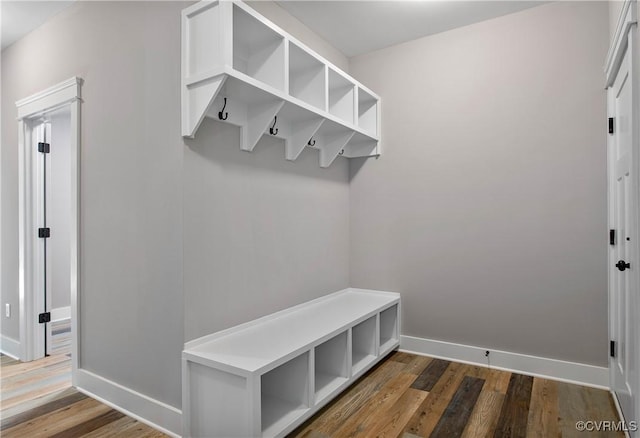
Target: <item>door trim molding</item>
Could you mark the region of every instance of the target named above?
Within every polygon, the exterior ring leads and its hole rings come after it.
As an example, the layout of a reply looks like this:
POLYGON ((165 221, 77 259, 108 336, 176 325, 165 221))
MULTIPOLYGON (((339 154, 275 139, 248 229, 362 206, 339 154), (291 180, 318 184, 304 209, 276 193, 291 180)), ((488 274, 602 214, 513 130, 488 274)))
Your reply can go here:
POLYGON ((607 367, 603 367, 549 358, 504 351, 488 348, 408 336, 400 336, 400 349, 407 352, 485 367, 496 369, 571 383, 603 389, 609 389, 609 371, 607 367), (490 350, 490 362, 488 363, 484 353, 490 350))
POLYGON ((35 313, 33 286, 37 276, 35 258, 38 240, 35 236, 32 218, 35 210, 34 198, 31 193, 35 176, 33 170, 35 152, 29 146, 31 142, 30 128, 33 121, 44 113, 69 105, 70 112, 70 168, 71 212, 70 235, 70 298, 72 333, 72 384, 76 385, 76 372, 78 368, 79 348, 78 340, 79 336, 78 308, 79 290, 79 183, 80 114, 82 78, 73 77, 54 86, 16 102, 18 116, 19 212, 19 294, 20 360, 29 361, 39 356, 38 348, 44 348, 36 342, 35 331, 38 325, 35 313))
POLYGON ((614 37, 608 52, 604 68, 606 75, 606 80, 605 89, 612 85, 617 73, 624 54, 628 44, 628 35, 633 24, 637 23, 636 2, 631 0, 625 0, 616 26, 614 37))

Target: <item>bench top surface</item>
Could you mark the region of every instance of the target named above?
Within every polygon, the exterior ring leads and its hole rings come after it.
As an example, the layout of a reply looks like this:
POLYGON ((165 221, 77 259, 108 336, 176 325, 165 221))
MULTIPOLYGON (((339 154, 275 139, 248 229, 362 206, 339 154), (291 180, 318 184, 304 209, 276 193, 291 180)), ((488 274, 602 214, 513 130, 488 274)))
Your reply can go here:
POLYGON ((195 356, 213 362, 249 372, 254 372, 298 350, 302 349, 366 316, 376 312, 399 301, 399 294, 395 293, 350 288, 238 326, 197 339, 186 344, 184 352, 188 358, 195 356))

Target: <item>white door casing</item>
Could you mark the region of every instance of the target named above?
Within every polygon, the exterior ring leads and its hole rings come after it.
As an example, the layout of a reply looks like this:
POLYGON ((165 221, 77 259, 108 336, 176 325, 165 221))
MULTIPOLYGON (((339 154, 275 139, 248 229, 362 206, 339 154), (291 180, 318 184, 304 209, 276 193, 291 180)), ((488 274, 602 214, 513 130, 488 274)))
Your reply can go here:
POLYGON ((70 285, 72 372, 72 384, 76 386, 76 373, 79 362, 79 352, 78 343, 80 327, 78 321, 79 296, 79 183, 80 117, 81 92, 82 78, 74 77, 48 89, 16 102, 18 116, 19 226, 19 295, 20 359, 26 362, 42 356, 44 352, 44 331, 38 323, 38 310, 44 307, 38 300, 44 300, 42 271, 44 256, 42 247, 37 235, 39 207, 43 205, 42 192, 34 189, 42 186, 43 162, 34 146, 37 142, 34 136, 39 134, 34 129, 41 122, 43 114, 68 106, 70 114, 70 157, 69 157, 71 204, 69 229, 70 263, 69 275, 70 285))
POLYGON ((607 105, 611 128, 608 138, 608 219, 611 239, 608 256, 609 290, 609 328, 610 338, 614 343, 610 360, 610 375, 611 387, 627 425, 631 427, 629 436, 639 436, 634 426, 640 418, 640 306, 639 288, 640 284, 640 233, 638 208, 640 204, 640 153, 638 141, 639 128, 638 83, 638 49, 636 45, 637 31, 635 2, 626 1, 619 20, 613 44, 609 52, 606 66, 607 80, 607 105))

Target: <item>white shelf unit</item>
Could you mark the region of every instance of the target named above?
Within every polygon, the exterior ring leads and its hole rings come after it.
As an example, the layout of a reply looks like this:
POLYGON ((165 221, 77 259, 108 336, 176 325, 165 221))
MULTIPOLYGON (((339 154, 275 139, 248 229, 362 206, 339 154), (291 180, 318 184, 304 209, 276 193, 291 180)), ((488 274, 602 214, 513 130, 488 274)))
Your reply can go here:
MULTIPOLYGON (((378 343, 381 317, 389 324, 391 312, 399 312, 400 298, 397 293, 357 289, 346 289, 315 300, 187 343, 182 355, 183 367, 183 437, 261 437, 284 436, 301 424, 352 383, 399 344, 398 339, 384 354, 378 343)), ((395 319, 397 334, 399 325, 399 314, 395 319)))
POLYGON ((240 1, 203 1, 184 9, 182 16, 182 136, 193 138, 205 117, 239 126, 241 130, 241 149, 252 152, 262 135, 273 135, 284 140, 286 159, 294 161, 307 146, 320 151, 319 161, 321 167, 328 167, 338 157, 376 157, 380 155, 380 99, 376 94, 240 1), (329 132, 320 142, 314 137, 322 125, 329 125, 329 132), (273 134, 268 130, 275 123, 273 134))

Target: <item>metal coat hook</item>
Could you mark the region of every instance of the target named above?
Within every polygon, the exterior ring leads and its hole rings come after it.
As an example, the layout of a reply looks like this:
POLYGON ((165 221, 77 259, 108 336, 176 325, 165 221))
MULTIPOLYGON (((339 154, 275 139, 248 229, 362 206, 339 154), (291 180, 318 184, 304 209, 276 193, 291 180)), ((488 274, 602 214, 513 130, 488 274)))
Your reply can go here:
POLYGON ((278 128, 274 129, 276 125, 277 121, 277 116, 274 116, 274 120, 273 124, 269 130, 270 134, 273 135, 277 135, 278 131, 278 128))
POLYGON ((343 155, 344 153, 344 149, 341 149, 341 152, 340 150, 339 155, 343 155))
POLYGON ((312 137, 308 142, 307 145, 312 147, 315 146, 316 142, 312 137))
POLYGON ((220 120, 227 120, 228 116, 228 112, 225 113, 224 111, 226 107, 227 102, 227 98, 225 96, 224 100, 224 104, 222 110, 218 112, 218 116, 220 120))

